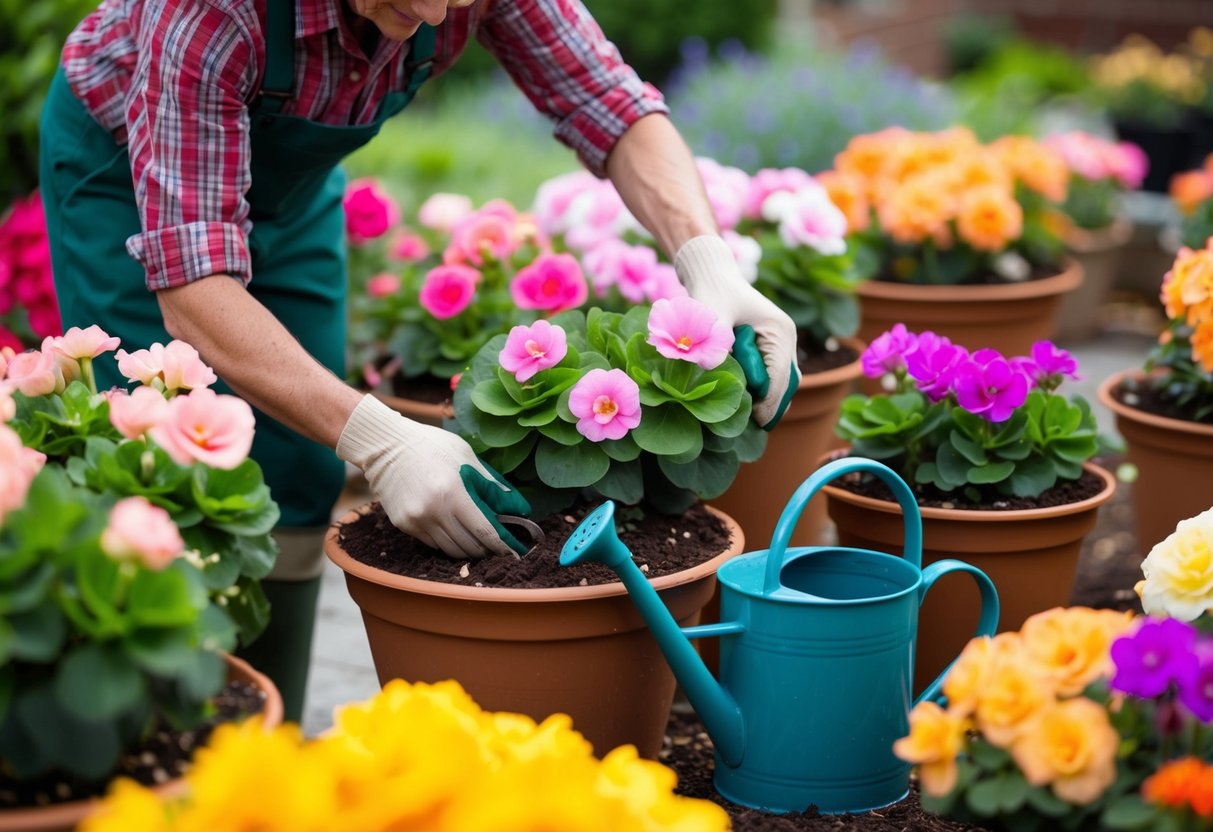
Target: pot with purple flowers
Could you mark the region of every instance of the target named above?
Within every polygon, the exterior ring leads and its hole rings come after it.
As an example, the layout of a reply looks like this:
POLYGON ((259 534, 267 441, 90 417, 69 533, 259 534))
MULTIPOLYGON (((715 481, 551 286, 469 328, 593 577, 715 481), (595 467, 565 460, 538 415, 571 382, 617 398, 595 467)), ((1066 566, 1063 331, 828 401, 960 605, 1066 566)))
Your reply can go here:
MULTIPOLYGON (((972 563, 991 577, 998 589, 1002 608, 1000 630, 1017 629, 1030 615, 1068 602, 1082 541, 1095 525, 1097 509, 1114 495, 1114 475, 1090 462, 1098 449, 1097 426, 1089 404, 1080 396, 1061 393, 1065 380, 1079 377, 1074 357, 1047 341, 1036 342, 1027 356, 1005 356, 989 348, 972 351, 932 332, 913 333, 900 323, 874 340, 862 357, 865 376, 881 382, 884 393, 850 396, 843 402, 836 432, 850 447, 830 456, 854 455, 880 460, 896 470, 916 493, 922 514, 924 564, 952 556, 972 563)), ((828 514, 837 526, 840 545, 900 552, 902 521, 897 503, 878 482, 854 474, 825 487, 828 514)), ((916 671, 920 682, 932 680, 961 648, 978 619, 979 599, 967 586, 941 587, 924 602, 920 620, 916 671)))

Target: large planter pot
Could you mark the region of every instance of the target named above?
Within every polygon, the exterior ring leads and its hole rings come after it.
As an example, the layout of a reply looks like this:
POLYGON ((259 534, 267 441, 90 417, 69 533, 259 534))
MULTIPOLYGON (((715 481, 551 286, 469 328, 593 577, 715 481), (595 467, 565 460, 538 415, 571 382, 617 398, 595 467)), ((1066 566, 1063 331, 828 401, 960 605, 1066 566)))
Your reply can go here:
MULTIPOLYGON (((676 683, 661 651, 621 583, 546 589, 471 587, 399 576, 362 563, 349 556, 339 544, 339 525, 357 520, 359 509, 344 515, 328 532, 324 546, 327 556, 345 572, 349 594, 360 608, 380 684, 399 678, 412 682, 434 682, 455 678, 485 710, 524 713, 539 721, 554 713, 567 713, 600 755, 622 744, 634 743, 643 757, 655 758, 661 746, 676 683)), ((652 580, 653 586, 680 625, 694 624, 715 588, 717 567, 743 551, 744 541, 740 528, 725 514, 713 511, 731 530, 731 548, 696 567, 652 580)))
MULTIPOLYGON (((90 799, 35 808, 0 810, 0 832, 71 832, 99 805, 100 799, 90 799)), ((224 654, 228 669, 228 682, 238 681, 253 685, 264 694, 261 716, 266 727, 271 728, 280 724, 283 718, 283 703, 279 692, 269 678, 255 670, 246 661, 228 654, 224 654)), ((185 790, 184 779, 178 778, 153 787, 153 791, 163 800, 173 799, 183 794, 185 790)))
MULTIPOLYGON (((757 461, 744 464, 727 492, 711 502, 739 523, 752 547, 763 548, 771 541, 775 526, 787 500, 815 468, 820 457, 835 444, 833 432, 841 402, 862 373, 860 357, 865 345, 856 339, 842 339, 842 344, 856 352, 855 360, 843 366, 803 376, 786 414, 769 436, 765 452, 757 461)), ((826 526, 824 499, 814 498, 792 537, 792 545, 815 545, 821 542, 826 526)))
POLYGON ((1128 217, 1118 217, 1108 228, 1091 230, 1074 228, 1067 234, 1066 243, 1071 254, 1081 266, 1084 278, 1078 288, 1064 295, 1062 299, 1054 337, 1061 340, 1076 341, 1088 340, 1097 334, 1099 326, 1099 312, 1114 286, 1121 259, 1121 251, 1133 235, 1133 225, 1128 217))
MULTIPOLYGON (((987 511, 922 507, 923 565, 954 557, 978 567, 992 579, 1000 599, 999 631, 1016 630, 1032 614, 1068 603, 1084 537, 1094 528, 1098 508, 1114 495, 1116 478, 1109 472, 1088 462, 1083 467, 1103 479, 1104 487, 1097 495, 1077 503, 1029 510, 987 511)), ((981 598, 971 581, 941 582, 925 598, 920 615, 915 668, 915 693, 921 690, 957 656, 977 628, 981 598)), ((901 555, 905 531, 898 504, 855 494, 835 485, 826 485, 827 509, 837 528, 839 545, 901 555)))
POLYGON ((1026 355, 1035 341, 1053 338, 1063 296, 1077 289, 1083 280, 1082 266, 1070 259, 1060 273, 1043 279, 996 285, 926 285, 869 280, 860 284, 857 290, 861 309, 861 323, 858 337, 868 344, 899 321, 913 331, 934 331, 971 350, 993 347, 1005 355, 1026 355))
POLYGON ((1098 400, 1113 413, 1117 431, 1125 439, 1127 461, 1137 468, 1137 477, 1132 486, 1132 498, 1139 551, 1144 555, 1156 544, 1172 533, 1179 522, 1209 509, 1213 504, 1213 425, 1158 416, 1133 407, 1119 400, 1115 394, 1128 379, 1144 379, 1144 374, 1134 371, 1122 371, 1107 378, 1098 389, 1098 400))

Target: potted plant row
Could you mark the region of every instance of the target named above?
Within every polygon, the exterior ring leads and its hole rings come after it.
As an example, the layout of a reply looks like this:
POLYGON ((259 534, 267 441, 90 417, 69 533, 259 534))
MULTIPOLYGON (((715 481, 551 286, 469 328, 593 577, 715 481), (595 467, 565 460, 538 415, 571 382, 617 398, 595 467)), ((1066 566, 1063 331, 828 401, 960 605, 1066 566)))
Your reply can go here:
POLYGON ((143 382, 132 390, 95 391, 92 361, 109 360, 119 341, 92 327, 45 339, 40 350, 0 353, 0 468, 4 471, 0 513, 0 713, 0 829, 70 830, 88 814, 112 776, 135 776, 166 793, 178 791, 193 751, 217 722, 259 712, 262 723, 273 724, 282 718, 282 702, 270 681, 227 651, 257 635, 267 612, 256 581, 272 566, 276 551, 267 533, 279 515, 255 463, 247 459, 253 431, 253 414, 246 402, 208 390, 215 377, 193 349, 179 341, 117 356, 124 373, 143 382), (209 442, 193 442, 200 429, 209 442))

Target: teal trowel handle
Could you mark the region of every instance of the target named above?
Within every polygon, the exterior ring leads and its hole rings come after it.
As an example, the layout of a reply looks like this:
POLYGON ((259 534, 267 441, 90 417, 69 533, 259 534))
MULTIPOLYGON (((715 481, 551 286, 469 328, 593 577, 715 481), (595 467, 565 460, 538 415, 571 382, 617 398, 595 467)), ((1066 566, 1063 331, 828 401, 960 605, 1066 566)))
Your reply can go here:
POLYGON ((900 506, 904 522, 905 535, 903 557, 916 568, 921 568, 922 550, 922 523, 918 504, 910 488, 893 470, 881 463, 870 459, 852 457, 832 461, 813 472, 795 491, 779 518, 768 552, 763 591, 768 596, 780 587, 780 575, 790 538, 804 509, 813 496, 825 485, 837 477, 854 472, 865 472, 877 475, 890 487, 900 506))
MULTIPOLYGON (((931 564, 922 572, 922 580, 919 590, 919 603, 938 579, 947 574, 955 572, 963 572, 971 574, 978 585, 981 601, 981 609, 975 637, 993 636, 997 630, 1000 612, 1000 605, 995 586, 989 577, 976 567, 958 560, 946 559, 931 564)), ((934 681, 929 684, 914 700, 914 705, 926 699, 935 700, 939 698, 942 685, 956 659, 953 659, 934 681)))
MULTIPOLYGON (((746 378, 747 389, 755 399, 762 399, 768 395, 770 387, 770 378, 757 343, 756 331, 749 325, 743 325, 734 328, 735 341, 732 353, 740 365, 746 378)), ((770 431, 777 425, 786 411, 796 391, 796 385, 790 383, 773 417, 767 424, 762 426, 764 430, 770 431)), ((796 379, 795 365, 789 378, 796 379)))

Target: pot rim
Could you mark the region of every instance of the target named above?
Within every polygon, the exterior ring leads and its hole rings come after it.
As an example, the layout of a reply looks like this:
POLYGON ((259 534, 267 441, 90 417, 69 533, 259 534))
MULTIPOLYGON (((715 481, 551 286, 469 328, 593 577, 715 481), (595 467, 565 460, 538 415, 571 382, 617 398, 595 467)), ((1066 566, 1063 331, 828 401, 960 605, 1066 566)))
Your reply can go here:
MULTIPOLYGON (((988 523, 1041 520, 1080 513, 1097 508, 1111 499, 1116 489, 1116 479, 1113 473, 1088 461, 1083 464, 1083 469, 1099 476, 1105 482, 1102 490, 1093 496, 1077 502, 1035 509, 997 510, 951 509, 936 507, 919 507, 922 518, 927 519, 988 523)), ((897 503, 856 494, 828 483, 821 490, 832 498, 868 509, 890 514, 900 514, 900 507, 897 503)), ((819 467, 848 448, 830 451, 819 460, 819 467)))
POLYGON ((862 355, 866 347, 865 343, 861 339, 853 337, 840 337, 836 339, 840 344, 854 350, 857 354, 855 360, 844 365, 815 373, 803 374, 797 388, 797 395, 857 379, 862 375, 862 355))
POLYGON ((1074 258, 1068 256, 1063 259, 1061 271, 1044 278, 1013 283, 972 285, 961 284, 947 285, 884 282, 872 279, 861 282, 856 289, 857 296, 892 301, 929 301, 933 303, 964 303, 1021 300, 1059 295, 1077 288, 1083 277, 1081 264, 1074 258))
MULTIPOLYGON (((621 581, 585 586, 538 588, 510 588, 466 586, 403 576, 356 561, 338 543, 338 533, 341 526, 354 520, 370 507, 368 503, 350 510, 330 526, 325 535, 323 548, 326 556, 346 573, 368 582, 405 592, 483 603, 545 603, 579 601, 628 594, 621 581)), ((724 523, 731 536, 731 542, 723 552, 693 567, 652 579, 650 583, 654 589, 660 591, 693 582, 714 574, 723 563, 742 553, 745 543, 743 531, 733 517, 705 503, 705 508, 724 523)))
POLYGON ((1101 228, 1087 229, 1072 226, 1065 236, 1065 244, 1070 251, 1079 254, 1088 254, 1105 251, 1124 245, 1132 237, 1134 225, 1126 214, 1117 214, 1110 225, 1101 228))
MULTIPOLYGON (((0 810, 0 830, 18 830, 22 832, 40 832, 73 827, 85 819, 101 801, 101 796, 82 799, 40 807, 0 810)), ((282 696, 270 679, 244 660, 230 653, 222 652, 230 677, 251 683, 265 694, 261 714, 265 728, 270 729, 282 723, 284 714, 282 696)), ((185 777, 179 776, 164 783, 149 787, 160 800, 170 800, 182 796, 186 790, 185 777)))
POLYGON ((1156 415, 1124 403, 1115 398, 1113 392, 1128 378, 1145 379, 1148 374, 1140 370, 1130 369, 1119 371, 1105 379, 1097 389, 1098 400, 1118 417, 1124 418, 1160 429, 1180 431, 1213 439, 1213 424, 1209 424, 1156 415))
POLYGON ((404 414, 411 412, 422 417, 435 420, 440 424, 443 419, 453 418, 454 414, 453 407, 449 403, 435 403, 401 397, 377 391, 370 391, 371 394, 393 409, 404 414))

